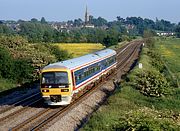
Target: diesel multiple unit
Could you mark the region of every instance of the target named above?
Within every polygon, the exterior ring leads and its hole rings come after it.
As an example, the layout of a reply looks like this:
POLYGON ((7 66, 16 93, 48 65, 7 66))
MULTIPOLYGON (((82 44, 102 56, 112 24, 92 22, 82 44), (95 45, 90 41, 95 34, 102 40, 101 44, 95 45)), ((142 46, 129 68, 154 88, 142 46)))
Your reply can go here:
POLYGON ((45 101, 48 105, 69 105, 74 95, 75 94, 84 89, 86 86, 91 85, 96 82, 104 76, 116 68, 116 53, 114 50, 110 49, 106 49, 94 53, 83 56, 76 58, 60 62, 55 63, 48 65, 41 70, 41 92, 43 97, 45 101))

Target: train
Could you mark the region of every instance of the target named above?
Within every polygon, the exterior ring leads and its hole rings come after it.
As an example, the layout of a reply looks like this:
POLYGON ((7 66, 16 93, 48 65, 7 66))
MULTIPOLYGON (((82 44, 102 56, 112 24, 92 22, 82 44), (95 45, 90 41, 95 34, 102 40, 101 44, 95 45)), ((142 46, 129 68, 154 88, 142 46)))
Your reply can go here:
POLYGON ((49 105, 56 105, 61 106, 70 104, 72 101, 73 97, 81 91, 88 86, 93 89, 93 85, 103 79, 103 77, 107 77, 107 75, 113 72, 116 68, 117 63, 116 59, 116 55, 117 55, 116 51, 111 49, 105 49, 96 52, 79 57, 59 62, 50 64, 44 67, 41 71, 40 83, 41 93, 45 103, 49 105))

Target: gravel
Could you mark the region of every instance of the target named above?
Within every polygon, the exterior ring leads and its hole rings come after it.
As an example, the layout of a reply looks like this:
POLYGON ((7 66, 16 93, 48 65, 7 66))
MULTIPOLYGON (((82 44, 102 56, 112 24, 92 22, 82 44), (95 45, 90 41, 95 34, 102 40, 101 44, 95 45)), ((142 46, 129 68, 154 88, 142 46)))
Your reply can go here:
POLYGON ((62 117, 58 117, 55 119, 50 123, 46 126, 50 128, 46 129, 48 131, 57 131, 58 128, 58 131, 69 131, 78 129, 86 120, 87 116, 88 116, 96 110, 101 104, 107 96, 106 92, 110 92, 114 90, 114 87, 112 79, 111 81, 109 81, 104 85, 98 89, 98 90, 93 93, 80 104, 74 108, 65 115, 62 117), (53 126, 52 124, 53 122, 53 126))
POLYGON ((35 108, 29 107, 29 108, 26 112, 19 114, 17 114, 19 115, 10 119, 8 119, 2 122, 0 122, 0 130, 4 131, 8 131, 9 130, 13 127, 20 123, 21 123, 26 120, 33 116, 42 110, 44 109, 42 108, 35 108))
MULTIPOLYGON (((89 96, 81 103, 75 107, 73 109, 63 116, 60 116, 55 119, 46 126, 46 129, 42 129, 42 130, 51 131, 68 131, 77 130, 82 127, 83 123, 84 125, 85 123, 92 114, 92 113, 98 109, 105 100, 110 92, 112 92, 115 88, 115 87, 112 80, 110 80, 108 81, 96 91, 89 96)), ((120 81, 121 75, 122 75, 129 70, 130 67, 132 63, 127 65, 130 66, 128 67, 126 66, 127 69, 123 68, 123 70, 119 71, 116 77, 116 80, 120 81)), ((136 57, 137 59, 138 54, 135 55, 137 55, 136 57)))
MULTIPOLYGON (((49 123, 47 124, 46 129, 42 129, 42 130, 53 131, 65 131, 78 130, 87 120, 92 113, 98 109, 105 100, 111 91, 112 92, 115 88, 112 78, 111 80, 106 81, 104 85, 100 87, 92 93, 87 96, 89 97, 84 98, 83 102, 82 102, 76 106, 75 106, 67 113, 60 116, 53 120, 49 123)), ((38 108, 28 107, 29 109, 23 113, 21 113, 16 117, 12 119, 9 120, 9 119, 4 122, 0 122, 0 130, 9 130, 10 128, 11 127, 16 125, 22 122, 41 111, 44 108, 38 108)), ((12 103, 19 100, 24 98, 31 94, 35 94, 34 93, 39 91, 38 87, 32 89, 31 90, 17 91, 11 94, 0 99, 0 111, 8 106, 13 106, 12 103)), ((2 114, 0 114, 0 118, 9 114, 21 108, 22 108, 22 104, 21 106, 17 106, 11 110, 6 112, 2 114)), ((120 78, 118 74, 117 76, 120 78)))

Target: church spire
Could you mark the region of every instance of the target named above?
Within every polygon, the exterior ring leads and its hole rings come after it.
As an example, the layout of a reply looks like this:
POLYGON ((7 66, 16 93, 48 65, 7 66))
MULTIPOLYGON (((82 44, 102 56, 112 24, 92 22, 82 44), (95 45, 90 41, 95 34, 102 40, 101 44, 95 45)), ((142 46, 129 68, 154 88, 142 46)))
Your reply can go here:
POLYGON ((86 6, 85 19, 85 24, 88 24, 89 20, 89 16, 88 12, 87 5, 86 6))

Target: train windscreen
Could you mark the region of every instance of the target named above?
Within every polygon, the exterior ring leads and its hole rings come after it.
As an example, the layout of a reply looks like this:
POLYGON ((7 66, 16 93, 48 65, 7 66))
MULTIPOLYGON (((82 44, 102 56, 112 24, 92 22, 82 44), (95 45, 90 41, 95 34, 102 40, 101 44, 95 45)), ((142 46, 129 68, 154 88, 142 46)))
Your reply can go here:
POLYGON ((42 84, 54 84, 67 85, 69 83, 68 80, 68 73, 66 72, 44 72, 46 73, 42 73, 42 84))

